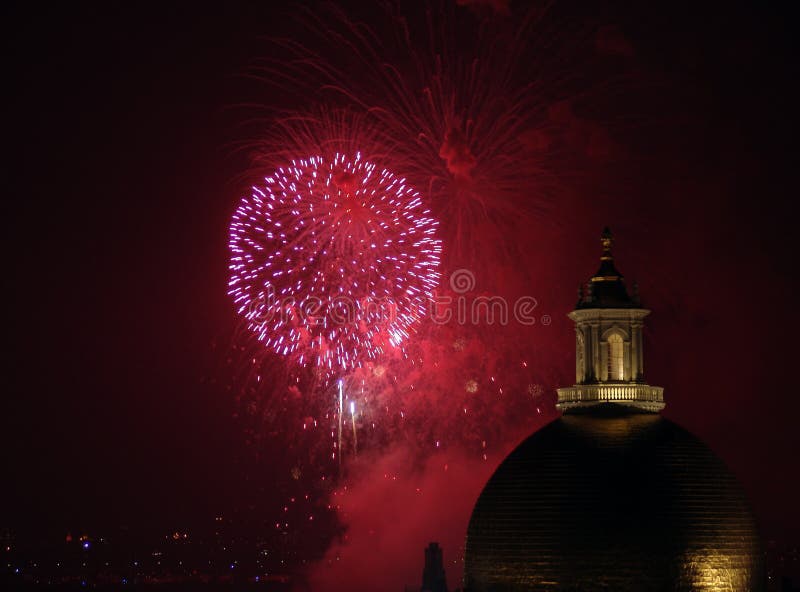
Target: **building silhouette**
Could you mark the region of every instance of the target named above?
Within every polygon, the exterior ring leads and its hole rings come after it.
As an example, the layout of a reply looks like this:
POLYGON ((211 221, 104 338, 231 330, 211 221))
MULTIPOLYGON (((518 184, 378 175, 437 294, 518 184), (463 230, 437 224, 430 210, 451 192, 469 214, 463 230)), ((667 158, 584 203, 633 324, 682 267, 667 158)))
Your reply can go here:
POLYGON ((422 586, 419 592, 447 592, 446 578, 445 573, 442 548, 435 542, 431 542, 425 550, 425 563, 422 578, 422 586))

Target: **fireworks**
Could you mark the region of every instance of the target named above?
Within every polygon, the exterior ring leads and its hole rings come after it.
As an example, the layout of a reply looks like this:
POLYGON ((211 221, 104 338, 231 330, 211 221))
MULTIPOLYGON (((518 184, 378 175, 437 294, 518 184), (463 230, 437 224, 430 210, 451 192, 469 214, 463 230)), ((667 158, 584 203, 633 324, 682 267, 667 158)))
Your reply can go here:
POLYGON ((407 439, 426 447, 431 431, 442 442, 468 443, 480 432, 493 438, 510 402, 492 405, 482 397, 498 397, 505 391, 525 396, 529 379, 514 365, 494 383, 495 370, 477 369, 468 375, 454 362, 498 365, 496 359, 516 360, 530 349, 530 333, 505 339, 494 329, 446 330, 420 325, 407 337, 425 311, 424 299, 438 279, 439 255, 447 255, 441 266, 468 268, 495 293, 514 290, 530 271, 515 254, 516 245, 536 234, 536 218, 560 184, 563 144, 551 107, 564 96, 565 59, 575 57, 567 42, 538 27, 546 14, 536 7, 519 19, 483 19, 450 4, 402 15, 398 7, 384 6, 369 26, 354 21, 334 6, 297 14, 304 35, 278 40, 280 58, 262 60, 259 73, 271 88, 295 96, 290 108, 264 103, 251 138, 244 143, 253 164, 246 177, 268 177, 242 203, 231 226, 231 291, 243 321, 243 374, 267 377, 254 387, 235 387, 247 412, 264 431, 304 441, 310 433, 297 418, 320 418, 329 460, 342 462, 341 450, 355 448, 341 421, 347 413, 330 387, 332 374, 345 380, 346 399, 365 389, 369 397, 358 396, 359 449, 367 452, 407 439), (426 202, 413 210, 414 219, 430 219, 431 241, 427 246, 387 242, 390 236, 403 233, 383 204, 358 201, 373 188, 386 199, 406 204, 417 197, 411 187, 421 192, 426 202), (409 193, 397 198, 377 171, 391 171, 409 193), (394 320, 369 313, 369 306, 386 300, 395 304, 394 320), (425 360, 425 379, 415 376, 424 365, 409 350, 436 352, 436 358, 425 360), (297 361, 322 371, 322 380, 298 370, 297 361), (457 421, 446 434, 424 426, 447 424, 453 416, 457 421), (425 267, 414 269, 407 258, 410 248, 425 267), (363 192, 356 196, 368 165, 373 168, 363 192), (476 336, 485 351, 472 356, 476 336), (283 378, 299 394, 287 396, 283 378), (451 346, 440 352, 437 343, 444 338, 451 346), (276 221, 282 225, 280 233, 269 226, 276 221), (411 285, 416 293, 401 291, 411 285))
POLYGON ((438 280, 441 243, 437 235, 437 222, 424 206, 420 195, 402 179, 366 160, 358 153, 351 157, 336 153, 331 159, 316 155, 279 168, 239 204, 230 225, 230 272, 229 293, 254 336, 271 351, 334 373, 355 368, 376 357, 388 347, 397 347, 407 339, 410 328, 424 316, 438 280))
MULTIPOLYGON (((403 14, 391 4, 378 11, 375 28, 353 20, 336 8, 301 11, 305 38, 277 40, 291 59, 278 62, 264 61, 258 70, 264 78, 306 99, 311 96, 337 106, 346 105, 379 131, 381 150, 402 162, 403 174, 429 198, 447 244, 447 265, 483 265, 482 278, 491 273, 499 256, 509 261, 514 250, 510 236, 543 212, 560 184, 560 124, 552 118, 550 108, 567 94, 569 71, 563 60, 576 52, 540 24, 548 15, 548 9, 533 7, 518 19, 482 19, 453 5, 442 4, 437 8, 403 14)), ((321 128, 313 106, 308 117, 297 113, 279 118, 278 132, 287 119, 293 119, 292 136, 300 134, 318 144, 321 128)), ((285 138, 274 130, 260 135, 259 151, 269 155, 284 152, 285 138)), ((341 126, 336 136, 343 140, 353 135, 341 126)))
POLYGON ((534 7, 521 18, 481 18, 450 3, 426 10, 384 4, 369 25, 354 21, 334 6, 297 13, 302 35, 276 40, 280 50, 257 66, 265 84, 292 102, 262 104, 251 137, 243 142, 253 165, 244 176, 257 187, 240 203, 231 226, 231 292, 242 321, 231 363, 238 376, 233 388, 256 441, 283 436, 303 467, 304 482, 319 474, 343 477, 357 444, 363 458, 405 441, 425 455, 434 441, 437 451, 456 446, 484 454, 475 444, 487 441, 493 445, 539 415, 527 387, 543 369, 530 331, 492 326, 444 326, 419 322, 442 267, 470 269, 489 296, 527 292, 535 264, 518 256, 518 245, 534 240, 543 211, 573 170, 564 167, 566 125, 554 105, 563 105, 575 51, 568 37, 552 36, 552 28, 539 27, 548 11, 534 7), (331 377, 342 379, 344 395, 335 387, 331 377), (531 358, 536 372, 520 364, 531 358), (388 317, 381 304, 392 303, 388 317), (358 412, 346 415, 352 401, 358 412))
POLYGON ((358 22, 330 4, 296 11, 297 21, 257 71, 274 97, 249 115, 254 128, 241 146, 247 149, 252 167, 243 175, 254 191, 239 204, 230 227, 231 279, 229 290, 242 320, 230 364, 237 377, 232 386, 253 451, 272 472, 278 462, 290 496, 274 523, 280 532, 290 530, 285 514, 301 490, 319 517, 331 512, 343 519, 337 489, 353 485, 360 469, 398 453, 408 454, 409 471, 399 479, 417 480, 417 468, 435 455, 451 465, 464 458, 487 464, 522 436, 554 417, 551 386, 557 383, 552 342, 541 343, 546 322, 532 326, 455 316, 449 322, 420 322, 442 270, 468 269, 474 280, 467 286, 442 282, 436 302, 448 301, 453 311, 477 298, 534 296, 546 306, 541 261, 556 261, 541 233, 557 221, 546 215, 554 201, 571 195, 570 184, 580 181, 585 163, 574 159, 596 135, 589 123, 596 93, 574 78, 577 60, 583 72, 603 71, 585 66, 594 54, 591 32, 578 25, 565 28, 552 3, 537 3, 511 18, 461 3, 388 3, 359 7, 358 22))

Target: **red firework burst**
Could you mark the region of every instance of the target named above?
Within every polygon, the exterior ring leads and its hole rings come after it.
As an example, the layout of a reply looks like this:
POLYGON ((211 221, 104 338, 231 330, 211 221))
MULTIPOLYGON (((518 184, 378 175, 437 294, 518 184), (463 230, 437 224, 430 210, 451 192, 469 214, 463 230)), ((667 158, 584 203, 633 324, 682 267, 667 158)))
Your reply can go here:
POLYGON ((386 347, 397 347, 407 338, 409 329, 424 316, 438 281, 441 243, 437 235, 437 222, 424 206, 421 197, 406 181, 364 159, 357 152, 353 158, 337 153, 331 160, 319 155, 296 161, 266 177, 263 187, 253 187, 252 195, 241 200, 230 225, 230 273, 229 292, 254 335, 270 350, 331 372, 349 370, 377 357, 386 347))
MULTIPOLYGON (((441 233, 447 244, 446 266, 470 266, 487 279, 496 280, 496 261, 518 261, 513 237, 529 234, 531 224, 544 214, 562 186, 563 166, 558 124, 550 116, 550 107, 567 92, 569 73, 560 56, 575 56, 547 24, 548 9, 534 7, 513 19, 499 18, 482 19, 447 2, 404 14, 392 3, 376 11, 374 28, 349 17, 344 11, 331 5, 325 10, 300 12, 307 37, 276 40, 292 59, 262 62, 260 72, 268 82, 296 92, 300 101, 323 99, 329 105, 346 106, 362 113, 364 121, 376 129, 381 145, 391 146, 392 161, 402 164, 402 174, 427 195, 435 215, 442 221, 441 233)), ((284 138, 276 133, 262 136, 258 149, 266 156, 283 150, 284 138)), ((309 118, 292 130, 320 135, 319 118, 309 118)))

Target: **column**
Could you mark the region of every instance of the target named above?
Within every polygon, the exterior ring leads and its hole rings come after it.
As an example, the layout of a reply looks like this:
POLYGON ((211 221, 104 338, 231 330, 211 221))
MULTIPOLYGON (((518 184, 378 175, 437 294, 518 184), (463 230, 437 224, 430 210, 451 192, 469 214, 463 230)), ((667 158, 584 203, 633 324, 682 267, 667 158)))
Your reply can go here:
POLYGON ((591 380, 598 380, 601 375, 601 360, 599 342, 599 323, 595 322, 590 324, 591 332, 592 354, 592 371, 591 380))
POLYGON ((635 375, 632 367, 633 363, 632 348, 633 340, 629 341, 623 341, 623 380, 629 381, 634 379, 635 375))
POLYGON ((637 343, 638 365, 638 380, 644 380, 643 357, 643 346, 642 329, 642 325, 640 324, 637 331, 637 343))
POLYGON ((639 347, 639 334, 641 329, 641 325, 637 323, 631 323, 630 350, 630 380, 635 381, 640 380, 639 347))

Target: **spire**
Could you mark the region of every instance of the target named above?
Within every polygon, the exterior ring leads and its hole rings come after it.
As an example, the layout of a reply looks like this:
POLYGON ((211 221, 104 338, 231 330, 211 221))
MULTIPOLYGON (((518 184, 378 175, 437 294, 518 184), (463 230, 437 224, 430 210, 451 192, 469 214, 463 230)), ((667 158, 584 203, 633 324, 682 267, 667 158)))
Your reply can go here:
POLYGON ((437 542, 431 542, 425 550, 425 566, 423 572, 423 579, 421 592, 447 592, 447 588, 442 549, 437 542))
POLYGON ((601 263, 597 273, 592 277, 592 281, 614 281, 622 279, 622 275, 616 270, 612 253, 613 237, 610 228, 606 226, 601 235, 601 242, 602 248, 601 263))
POLYGON ((591 289, 586 300, 578 305, 578 308, 628 308, 637 306, 632 298, 628 295, 622 274, 616 269, 612 252, 613 236, 609 227, 605 227, 600 237, 602 249, 599 269, 590 279, 591 289))

